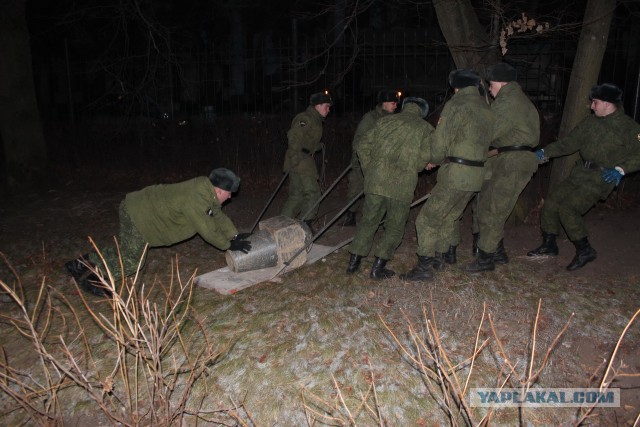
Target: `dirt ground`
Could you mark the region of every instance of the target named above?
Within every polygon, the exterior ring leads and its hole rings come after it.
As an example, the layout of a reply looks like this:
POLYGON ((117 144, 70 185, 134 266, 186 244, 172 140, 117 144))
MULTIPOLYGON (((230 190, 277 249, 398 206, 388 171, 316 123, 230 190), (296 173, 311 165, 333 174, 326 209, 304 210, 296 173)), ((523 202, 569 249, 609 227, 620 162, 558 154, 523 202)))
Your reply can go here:
MULTIPOLYGON (((592 209, 585 218, 598 259, 575 273, 564 270, 575 252, 572 245, 565 237, 559 240, 560 256, 536 261, 525 256, 526 252, 540 243, 536 214, 532 214, 528 224, 506 227, 505 243, 511 262, 486 275, 470 276, 460 269, 470 261, 470 212, 464 216, 458 265, 449 268, 432 283, 409 284, 395 278, 386 282, 372 282, 367 275, 370 259, 364 262, 363 271, 349 278, 342 274, 349 254, 343 249, 331 254, 325 261, 286 275, 278 282, 260 284, 230 296, 215 295, 213 290, 197 289, 196 297, 207 302, 212 318, 230 301, 242 305, 245 315, 256 316, 264 299, 289 299, 305 311, 329 301, 336 307, 344 306, 345 311, 335 313, 340 317, 354 307, 385 319, 393 328, 404 329, 407 317, 419 323, 424 303, 431 303, 442 318, 444 335, 455 335, 458 329, 477 326, 483 303, 493 310, 505 341, 526 343, 537 302, 542 299, 542 326, 548 342, 558 333, 572 312, 577 314, 572 326, 555 353, 550 373, 542 378, 541 386, 561 386, 554 380, 563 379, 562 386, 586 386, 592 373, 602 372, 602 361, 608 359, 623 328, 640 305, 640 229, 639 225, 640 203, 636 197, 618 195, 592 209)), ((117 230, 117 207, 126 192, 141 187, 140 182, 122 184, 115 189, 71 181, 44 194, 30 194, 3 200, 0 206, 0 250, 29 291, 34 291, 40 277, 46 277, 48 285, 62 289, 71 299, 77 298, 75 286, 64 270, 64 262, 90 249, 86 237, 90 236, 100 245, 108 244, 117 230)), ((144 273, 147 280, 168 278, 170 260, 177 255, 181 271, 205 273, 225 266, 224 254, 196 237, 177 246, 150 250, 144 273)), ((244 189, 223 208, 242 232, 253 225, 276 183, 264 183, 263 188, 244 189)), ((621 408, 604 411, 593 421, 594 425, 631 425, 640 410, 640 377, 620 377, 614 385, 623 388, 621 408)), ((389 266, 400 273, 414 265, 416 243, 414 222, 418 207, 413 209, 403 243, 389 266)), ((638 374, 640 370, 640 324, 635 322, 620 348, 619 357, 626 365, 625 371, 638 374)), ((321 205, 319 219, 313 226, 318 231, 338 213, 346 199, 344 186, 339 186, 321 205)), ((353 234, 353 228, 342 228, 340 219, 316 242, 330 245, 353 234)), ((264 425, 299 425, 300 419, 283 409, 262 418, 264 425)), ((262 218, 277 215, 286 193, 285 185, 262 218)), ((254 346, 247 356, 263 369, 265 365, 263 351, 254 346)), ((0 279, 9 284, 16 282, 13 274, 4 263, 0 267, 0 279)), ((236 379, 233 388, 218 377, 219 385, 227 393, 241 389, 243 380, 236 379)), ((387 418, 400 420, 430 419, 396 414, 387 418)), ((4 298, 0 310, 10 314, 9 304, 4 298)), ((5 347, 7 335, 3 332, 0 339, 5 347)), ((3 321, 2 329, 10 327, 3 321)))

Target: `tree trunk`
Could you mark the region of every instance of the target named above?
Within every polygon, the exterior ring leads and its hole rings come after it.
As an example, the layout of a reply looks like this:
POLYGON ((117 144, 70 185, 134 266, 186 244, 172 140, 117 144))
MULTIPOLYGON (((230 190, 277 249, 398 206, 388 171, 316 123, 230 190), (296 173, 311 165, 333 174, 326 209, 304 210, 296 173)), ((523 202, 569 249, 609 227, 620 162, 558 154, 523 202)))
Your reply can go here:
POLYGON ((0 112, 0 139, 4 156, 4 168, 3 184, 12 193, 35 189, 42 186, 47 160, 47 156, 41 121, 36 100, 33 76, 29 34, 26 23, 26 0, 5 0, 0 8, 0 44, 3 54, 0 63, 0 112))
MULTIPOLYGON (((616 2, 615 0, 588 0, 583 21, 583 26, 580 36, 569 82, 567 96, 563 112, 562 120, 559 131, 559 139, 567 134, 582 120, 590 113, 589 101, 590 89, 597 81, 607 43, 610 26, 616 2)), ((579 154, 570 155, 553 160, 550 183, 550 188, 566 178, 569 174, 579 154)))
POLYGON ((481 26, 470 0, 434 0, 434 6, 439 24, 457 68, 472 68, 483 74, 487 67, 500 61, 497 45, 492 45, 489 36, 481 26))

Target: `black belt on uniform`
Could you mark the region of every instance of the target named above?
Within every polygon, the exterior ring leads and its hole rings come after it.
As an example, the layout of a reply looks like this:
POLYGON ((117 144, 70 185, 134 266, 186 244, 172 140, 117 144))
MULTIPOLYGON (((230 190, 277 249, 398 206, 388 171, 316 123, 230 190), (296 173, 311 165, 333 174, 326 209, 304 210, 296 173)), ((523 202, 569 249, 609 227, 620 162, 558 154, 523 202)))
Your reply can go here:
POLYGON ((514 146, 494 147, 489 147, 490 150, 496 149, 498 153, 507 152, 523 151, 532 152, 536 151, 537 147, 526 146, 516 145, 512 145, 514 146))
POLYGON ((601 166, 593 162, 588 161, 584 161, 583 163, 583 167, 587 169, 597 170, 602 168, 601 166))
POLYGON ((485 162, 468 160, 466 159, 450 156, 446 158, 449 162, 468 166, 479 167, 483 167, 485 162))

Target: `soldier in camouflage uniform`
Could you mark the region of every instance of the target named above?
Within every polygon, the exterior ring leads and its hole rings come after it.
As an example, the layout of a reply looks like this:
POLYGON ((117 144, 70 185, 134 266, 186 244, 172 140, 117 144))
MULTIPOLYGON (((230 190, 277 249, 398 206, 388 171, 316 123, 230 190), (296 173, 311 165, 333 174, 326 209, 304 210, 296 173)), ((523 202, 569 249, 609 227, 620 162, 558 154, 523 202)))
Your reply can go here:
POLYGON ((150 186, 138 191, 127 194, 119 208, 120 228, 117 247, 110 247, 101 252, 104 264, 99 254, 90 253, 65 264, 66 268, 83 289, 99 296, 108 296, 111 291, 102 285, 100 280, 92 271, 97 265, 106 278, 105 262, 116 284, 122 277, 134 274, 144 263, 145 247, 170 246, 188 239, 198 234, 207 242, 221 250, 233 250, 248 253, 252 244, 247 240, 248 234, 239 234, 233 223, 221 210, 221 205, 230 198, 232 193, 238 190, 240 180, 230 169, 218 168, 212 171, 209 177, 199 177, 175 184, 150 186), (122 270, 119 264, 122 259, 122 270))
POLYGON ((350 257, 347 273, 352 274, 359 268, 362 258, 368 255, 372 247, 375 234, 385 214, 384 234, 379 240, 374 251, 375 259, 369 277, 376 279, 384 279, 394 275, 393 271, 385 268, 387 261, 392 258, 402 239, 418 177, 418 173, 424 169, 429 157, 429 136, 433 131, 433 127, 424 120, 429 110, 427 102, 421 98, 409 97, 404 99, 401 112, 380 118, 372 129, 362 137, 357 153, 364 173, 364 191, 365 195, 362 218, 358 225, 354 239, 349 247, 350 257))
POLYGON ((431 155, 430 164, 441 164, 437 178, 437 183, 433 189, 430 197, 420 211, 416 220, 416 226, 418 241, 418 264, 400 278, 413 281, 429 280, 433 278, 433 271, 444 268, 443 260, 435 253, 445 253, 451 245, 457 246, 459 237, 459 220, 469 202, 481 187, 484 175, 484 164, 487 158, 487 152, 493 129, 494 118, 484 97, 484 91, 479 73, 468 69, 461 69, 450 72, 449 82, 454 91, 452 98, 445 104, 438 123, 431 139, 431 155))
MULTIPOLYGON (((377 119, 393 113, 396 109, 400 94, 399 92, 391 91, 380 91, 377 96, 377 104, 376 108, 366 113, 362 118, 357 127, 352 144, 352 149, 351 170, 349 176, 349 184, 346 198, 350 201, 364 190, 364 177, 357 154, 360 140, 366 132, 372 129, 377 119)), ((359 207, 360 201, 356 201, 348 210, 345 217, 344 226, 356 226, 356 213, 359 207)))
POLYGON ((490 82, 490 93, 495 99, 490 108, 496 119, 491 147, 494 154, 487 160, 484 170, 484 179, 481 190, 476 196, 476 203, 474 211, 474 241, 478 250, 475 261, 464 269, 472 273, 494 270, 496 264, 507 264, 508 259, 503 240, 505 223, 517 201, 520 194, 538 168, 538 162, 534 150, 538 144, 540 133, 540 123, 538 111, 516 81, 517 71, 507 63, 499 63, 489 69, 487 78, 490 82))
POLYGON ((558 255, 556 237, 563 227, 576 249, 576 254, 566 269, 573 271, 596 259, 597 253, 590 245, 582 218, 598 200, 604 200, 620 182, 623 175, 640 170, 640 125, 631 118, 625 115, 622 105, 622 90, 615 85, 609 83, 593 86, 590 94, 592 115, 588 116, 570 132, 568 136, 537 151, 538 159, 543 162, 551 158, 579 152, 580 156, 569 177, 552 190, 545 201, 541 215, 542 245, 528 253, 527 256, 558 255))
POLYGON ((299 215, 304 215, 303 219, 310 228, 313 221, 318 211, 317 201, 321 195, 318 179, 319 178, 313 154, 323 149, 321 141, 323 131, 322 124, 329 112, 332 104, 332 100, 327 91, 311 95, 310 104, 306 110, 296 115, 287 134, 288 138, 288 148, 286 152, 283 170, 289 173, 289 195, 283 206, 281 214, 294 219, 299 215))

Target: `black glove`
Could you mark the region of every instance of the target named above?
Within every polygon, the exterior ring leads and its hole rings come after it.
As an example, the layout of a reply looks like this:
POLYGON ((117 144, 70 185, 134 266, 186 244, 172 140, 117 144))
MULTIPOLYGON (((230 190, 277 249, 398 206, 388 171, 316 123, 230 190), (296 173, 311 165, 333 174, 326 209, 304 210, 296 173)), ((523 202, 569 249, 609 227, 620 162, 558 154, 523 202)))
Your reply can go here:
POLYGON ((229 249, 233 251, 240 251, 246 254, 248 254, 251 249, 251 242, 247 240, 243 240, 239 239, 237 237, 230 241, 230 247, 229 249))

